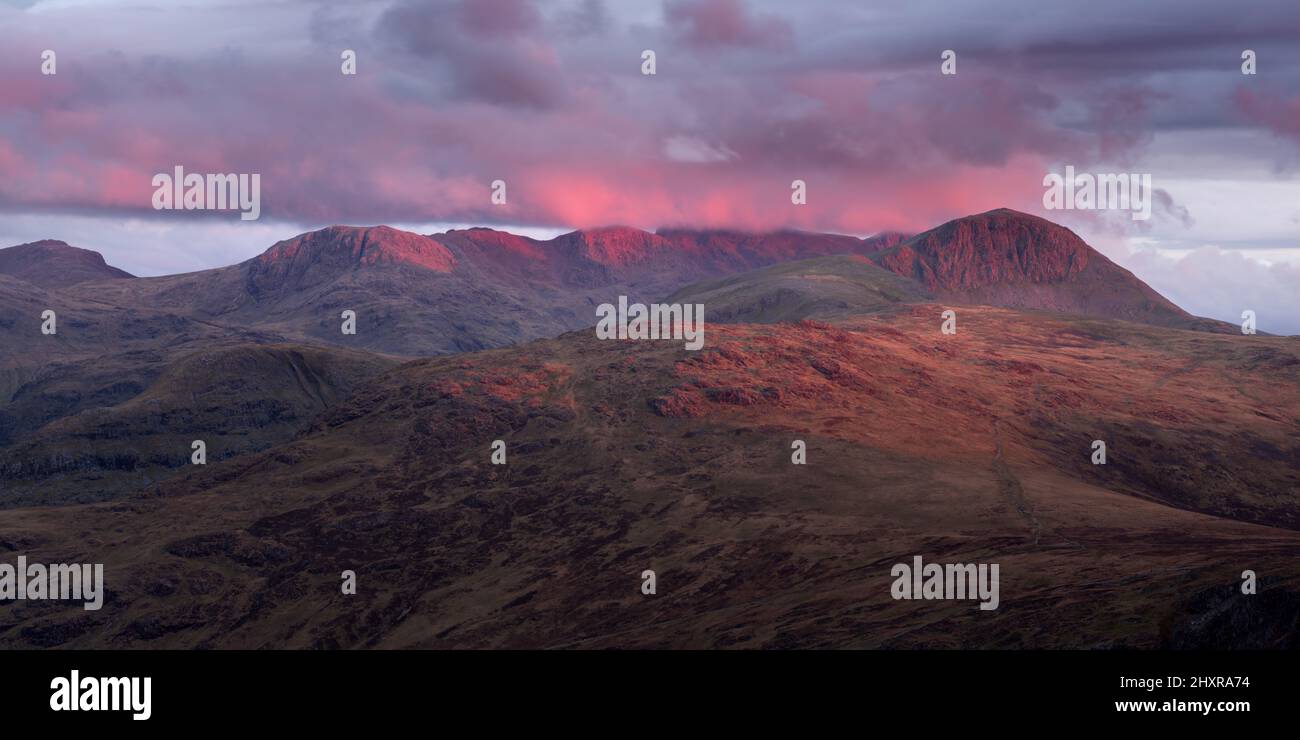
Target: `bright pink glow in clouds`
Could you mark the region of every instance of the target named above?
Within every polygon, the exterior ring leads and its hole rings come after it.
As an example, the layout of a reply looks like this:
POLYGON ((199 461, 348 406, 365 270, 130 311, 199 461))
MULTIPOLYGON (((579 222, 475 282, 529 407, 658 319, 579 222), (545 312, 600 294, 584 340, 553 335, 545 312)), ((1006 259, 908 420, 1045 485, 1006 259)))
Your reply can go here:
MULTIPOLYGON (((888 46, 894 35, 860 39, 853 34, 878 27, 835 22, 844 5, 809 3, 804 19, 793 5, 722 0, 670 0, 653 19, 616 17, 614 6, 590 0, 557 9, 521 0, 395 2, 354 18, 306 2, 296 33, 312 41, 290 53, 203 39, 203 24, 177 14, 176 33, 194 41, 188 54, 149 53, 116 36, 97 48, 93 12, 33 15, 0 9, 0 20, 39 37, 80 21, 83 45, 64 47, 58 76, 38 75, 41 46, 32 40, 0 49, 0 210, 151 214, 152 175, 180 165, 193 172, 261 173, 263 218, 309 223, 460 222, 575 227, 603 225, 731 227, 756 230, 786 227, 855 233, 922 230, 948 218, 1004 206, 1040 211, 1043 174, 1067 162, 1083 168, 1103 157, 1128 158, 1150 138, 1152 110, 1185 103, 1123 75, 1088 78, 1089 59, 1028 64, 1029 56, 1004 53, 1005 42, 966 37, 957 78, 939 75, 938 40, 888 46), (340 48, 358 49, 358 76, 339 74, 340 48), (660 73, 651 77, 639 73, 642 48, 657 49, 660 73), (488 185, 499 178, 508 184, 508 206, 491 206, 488 185), (808 205, 790 204, 793 179, 807 181, 808 205)), ((1243 92, 1239 76, 1216 92, 1196 85, 1196 102, 1227 121, 1290 136, 1294 100, 1263 86, 1243 92)), ((1159 70, 1161 44, 1133 37, 1126 49, 1152 49, 1152 69, 1159 70)), ((921 19, 906 28, 944 28, 945 18, 921 19)))
MULTIPOLYGON (((589 89, 571 97, 563 110, 525 110, 466 101, 433 105, 385 98, 381 79, 345 80, 349 87, 323 96, 318 85, 262 90, 280 83, 235 69, 211 86, 245 90, 237 96, 197 85, 181 96, 155 101, 130 88, 118 92, 127 100, 105 99, 102 91, 71 94, 64 83, 50 88, 48 102, 31 94, 3 98, 3 113, 23 121, 0 161, 0 199, 8 209, 60 207, 72 211, 148 211, 152 175, 182 164, 188 171, 261 172, 264 216, 309 221, 356 222, 433 220, 520 223, 581 227, 618 223, 647 227, 687 225, 766 229, 786 226, 852 232, 925 228, 946 216, 1007 205, 1033 208, 1050 154, 1022 151, 1008 144, 1005 160, 965 163, 936 126, 920 130, 913 124, 929 114, 910 100, 887 114, 835 99, 868 94, 871 82, 861 77, 838 81, 838 91, 827 91, 828 80, 790 76, 784 97, 810 108, 807 113, 755 122, 762 110, 721 112, 714 127, 678 128, 682 101, 663 101, 664 113, 645 117, 639 109, 620 110, 619 99, 639 94, 634 87, 658 85, 659 79, 634 77, 602 97, 589 89), (489 184, 498 178, 507 181, 508 205, 494 208, 489 201, 489 184), (684 161, 669 141, 725 155, 684 161), (795 207, 789 200, 794 178, 808 182, 808 205, 795 207), (214 97, 243 112, 204 114, 214 97), (270 108, 253 109, 249 99, 280 97, 270 108), (55 102, 84 99, 69 111, 55 102)), ((1003 119, 996 126, 1012 132, 1035 124, 1003 119)), ((638 107, 651 107, 663 91, 654 91, 638 107)), ((952 131, 955 142, 972 131, 965 125, 952 131)))

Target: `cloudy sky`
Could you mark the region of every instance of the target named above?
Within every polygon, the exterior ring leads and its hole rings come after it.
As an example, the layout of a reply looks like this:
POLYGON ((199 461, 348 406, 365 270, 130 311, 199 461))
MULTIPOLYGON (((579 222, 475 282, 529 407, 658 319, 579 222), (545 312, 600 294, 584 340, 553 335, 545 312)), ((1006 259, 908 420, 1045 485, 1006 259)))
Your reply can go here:
POLYGON ((881 230, 921 231, 955 217, 1003 206, 1038 213, 1067 226, 1190 311, 1239 323, 1241 310, 1256 310, 1262 330, 1300 334, 1300 4, 1290 0, 881 1, 801 0, 447 0, 359 2, 0 0, 0 246, 51 237, 101 251, 116 265, 145 276, 224 265, 249 257, 280 239, 322 225, 387 223, 428 233, 459 224, 494 225, 541 236, 594 225, 796 228, 866 235, 881 230), (1071 165, 1078 171, 1150 173, 1157 195, 1153 218, 1140 223, 1119 212, 1045 211, 1043 177, 1071 165), (152 178, 179 165, 191 172, 260 173, 262 218, 244 222, 234 213, 155 211, 152 178), (807 205, 789 203, 793 179, 807 181, 807 205), (356 50, 357 75, 340 74, 342 50, 356 50), (941 53, 956 51, 957 75, 940 75, 941 53), (492 205, 490 182, 507 182, 507 204, 492 205), (41 75, 42 51, 57 54, 57 75, 41 75), (1242 75, 1242 51, 1256 52, 1257 75, 1242 75), (641 74, 646 49, 656 51, 656 75, 641 74))

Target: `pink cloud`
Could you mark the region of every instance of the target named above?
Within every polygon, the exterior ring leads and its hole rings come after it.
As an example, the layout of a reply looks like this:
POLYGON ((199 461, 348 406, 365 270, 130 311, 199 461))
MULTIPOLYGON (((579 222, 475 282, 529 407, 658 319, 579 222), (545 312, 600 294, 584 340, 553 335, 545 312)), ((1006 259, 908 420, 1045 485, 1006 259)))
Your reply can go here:
POLYGON ((540 23, 540 14, 529 0, 463 0, 459 5, 459 14, 465 30, 481 35, 489 36, 498 35, 515 35, 536 29, 540 23))
POLYGON ((1236 91, 1234 99, 1238 107, 1249 119, 1263 125, 1279 136, 1300 140, 1300 93, 1289 98, 1275 92, 1259 92, 1243 87, 1236 91))
MULTIPOLYGON (((671 59, 695 59, 702 48, 772 48, 795 40, 792 24, 732 0, 674 0, 665 7, 665 28, 625 28, 603 17, 602 32, 576 41, 557 32, 552 18, 525 0, 395 2, 352 31, 362 58, 356 78, 339 74, 336 48, 283 55, 219 48, 180 57, 85 50, 54 79, 37 74, 40 46, 14 44, 0 51, 0 210, 36 208, 150 215, 151 175, 181 165, 191 171, 261 173, 264 218, 316 223, 444 221, 570 227, 622 223, 644 227, 691 225, 759 229, 787 227, 854 232, 923 229, 949 217, 1004 206, 1038 211, 1043 174, 1063 160, 1082 167, 1093 159, 1141 152, 1162 98, 1141 84, 1056 86, 1036 69, 991 68, 965 55, 957 78, 939 76, 937 55, 924 67, 820 64, 816 55, 729 55, 716 64, 663 64, 655 78, 639 75, 639 50, 655 43, 671 59), (808 182, 808 205, 789 204, 790 182, 808 182), (489 183, 507 181, 508 205, 490 204, 489 183)), ((1296 137, 1297 99, 1241 90, 1231 102, 1259 125, 1296 137)))
POLYGON ((672 0, 665 5, 665 17, 668 22, 690 46, 698 48, 737 47, 784 48, 793 44, 793 30, 788 22, 776 16, 751 15, 739 0, 672 0))

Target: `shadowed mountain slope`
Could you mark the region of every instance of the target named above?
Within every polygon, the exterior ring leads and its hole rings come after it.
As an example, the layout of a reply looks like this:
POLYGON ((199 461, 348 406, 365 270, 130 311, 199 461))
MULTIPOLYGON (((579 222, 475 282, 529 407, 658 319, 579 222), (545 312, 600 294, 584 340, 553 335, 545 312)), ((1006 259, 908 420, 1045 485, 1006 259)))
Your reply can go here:
POLYGON ((38 379, 20 388, 14 403, 0 409, 0 427, 8 429, 11 444, 0 447, 0 508, 38 504, 61 504, 105 500, 146 488, 190 466, 193 440, 203 440, 210 463, 289 440, 315 417, 396 362, 384 356, 337 348, 245 343, 220 340, 194 343, 150 355, 107 356, 91 367, 112 385, 100 388, 85 402, 43 421, 20 417, 39 412, 40 403, 61 390, 82 400, 77 390, 96 390, 96 378, 88 374, 38 379))

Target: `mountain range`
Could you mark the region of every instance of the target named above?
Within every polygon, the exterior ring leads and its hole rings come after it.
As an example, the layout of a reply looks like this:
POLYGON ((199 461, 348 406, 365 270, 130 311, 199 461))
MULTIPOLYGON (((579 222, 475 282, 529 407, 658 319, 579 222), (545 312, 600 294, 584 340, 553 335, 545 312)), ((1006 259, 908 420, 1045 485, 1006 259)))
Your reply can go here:
POLYGON ((134 278, 62 242, 41 242, 0 251, 0 549, 56 561, 106 563, 111 597, 100 613, 41 603, 0 614, 0 645, 223 647, 1295 647, 1300 607, 1300 349, 1296 337, 1244 336, 1232 325, 1189 315, 1058 224, 1004 209, 957 219, 920 234, 844 235, 604 228, 537 240, 479 227, 424 236, 384 227, 333 227, 293 237, 238 265, 167 277, 134 278), (965 603, 899 602, 889 598, 889 565, 919 555, 1002 564, 1005 607, 985 614, 965 603), (592 336, 596 305, 619 298, 704 304, 707 345, 694 353, 675 342, 601 341, 592 336), (1267 587, 1253 602, 1235 598, 1243 569, 1263 573, 1267 587), (208 464, 189 465, 192 439, 206 440, 208 464), (654 597, 638 590, 644 568, 660 574, 654 597), (356 572, 359 595, 340 594, 339 573, 356 572), (508 465, 490 464, 493 441, 506 442, 508 465), (41 334, 41 312, 57 313, 58 333, 41 334), (808 464, 791 464, 793 440, 807 444, 808 464), (1107 442, 1107 464, 1091 463, 1094 439, 1107 442), (943 311, 957 312, 957 334, 940 332, 943 311), (356 334, 340 331, 342 311, 356 311, 356 334))

